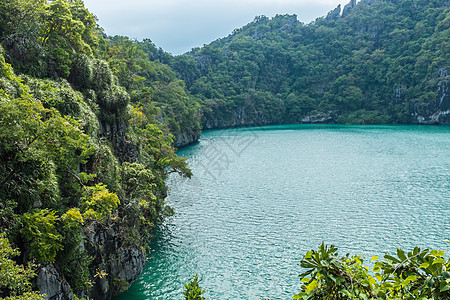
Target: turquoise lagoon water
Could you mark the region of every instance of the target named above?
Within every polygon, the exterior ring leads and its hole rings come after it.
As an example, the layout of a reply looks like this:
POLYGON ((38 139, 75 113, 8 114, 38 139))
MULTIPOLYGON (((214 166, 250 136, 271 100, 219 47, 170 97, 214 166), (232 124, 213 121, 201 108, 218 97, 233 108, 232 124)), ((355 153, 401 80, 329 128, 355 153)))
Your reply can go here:
POLYGON ((183 284, 189 282, 193 274, 198 273, 207 299, 288 299, 299 291, 299 262, 306 251, 317 248, 322 241, 338 246, 340 253, 364 254, 367 258, 386 253, 395 253, 397 247, 411 250, 414 246, 450 250, 450 244, 443 241, 450 238, 450 127, 414 126, 367 126, 287 125, 210 131, 204 132, 199 143, 179 151, 179 155, 188 157, 194 176, 191 180, 174 176, 169 179, 170 193, 168 201, 177 213, 157 226, 151 254, 142 275, 129 290, 116 299, 182 299, 183 284))

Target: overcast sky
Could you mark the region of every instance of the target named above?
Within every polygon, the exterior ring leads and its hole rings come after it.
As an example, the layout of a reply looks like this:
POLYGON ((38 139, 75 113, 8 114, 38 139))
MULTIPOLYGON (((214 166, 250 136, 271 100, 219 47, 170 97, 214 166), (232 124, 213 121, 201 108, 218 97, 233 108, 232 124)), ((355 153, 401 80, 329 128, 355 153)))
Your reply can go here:
POLYGON ((350 0, 83 0, 89 11, 98 17, 100 26, 104 28, 108 35, 123 35, 136 39, 150 38, 159 47, 166 51, 176 55, 184 53, 195 47, 203 46, 219 38, 228 36, 234 29, 242 27, 253 20, 255 16, 262 15, 272 17, 278 14, 296 14, 301 22, 308 23, 321 16, 325 15, 339 4, 343 7, 350 0))

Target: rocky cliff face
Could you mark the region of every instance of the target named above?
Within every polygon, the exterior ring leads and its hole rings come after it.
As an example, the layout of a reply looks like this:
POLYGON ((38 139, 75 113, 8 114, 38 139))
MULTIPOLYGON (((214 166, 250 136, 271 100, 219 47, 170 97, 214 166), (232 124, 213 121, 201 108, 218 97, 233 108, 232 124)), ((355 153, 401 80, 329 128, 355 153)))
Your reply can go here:
POLYGON ((196 142, 199 140, 201 132, 198 132, 192 133, 185 132, 177 136, 176 139, 174 142, 174 147, 179 148, 181 148, 187 146, 196 142))
POLYGON ((428 103, 420 103, 412 102, 411 105, 411 122, 415 124, 433 124, 450 125, 450 76, 448 75, 448 71, 444 68, 440 68, 438 72, 436 80, 437 84, 436 100, 432 102, 428 103))
MULTIPOLYGON (((143 270, 145 262, 145 254, 140 247, 134 246, 128 246, 124 244, 119 235, 120 227, 118 224, 113 224, 105 225, 95 224, 85 232, 85 238, 82 246, 89 256, 93 257, 93 260, 89 266, 90 279, 93 284, 92 290, 83 292, 82 296, 88 296, 94 299, 109 299, 125 290, 136 280, 143 270)), ((47 296, 45 299, 54 300, 74 300, 71 287, 65 278, 54 264, 41 265, 37 272, 36 287, 47 296)))
MULTIPOLYGON (((142 249, 135 245, 130 245, 123 241, 121 233, 123 229, 120 224, 111 221, 105 224, 95 223, 88 226, 85 230, 80 249, 93 259, 89 265, 89 278, 93 287, 88 291, 82 291, 81 296, 101 300, 109 299, 127 289, 141 273, 144 267, 146 256, 142 249)), ((73 290, 61 271, 59 266, 54 264, 40 265, 35 283, 38 290, 45 294, 49 300, 74 300, 73 290)), ((122 161, 136 161, 138 154, 132 143, 127 140, 126 133, 127 128, 125 122, 119 119, 115 119, 109 122, 99 120, 99 135, 107 138, 113 146, 116 156, 122 161)))
POLYGON ((119 235, 120 230, 120 226, 116 224, 107 227, 107 226, 97 224, 90 231, 86 233, 85 249, 94 259, 90 266, 90 270, 93 281, 93 287, 89 295, 95 299, 108 299, 122 292, 128 288, 134 280, 136 280, 141 273, 145 263, 145 255, 141 248, 134 246, 128 246, 124 244, 119 235), (106 275, 104 276, 98 275, 101 273, 106 275))
POLYGON ((339 4, 336 8, 328 13, 326 17, 326 20, 336 20, 340 18, 342 9, 341 8, 341 4, 339 4))
POLYGON ((253 107, 247 106, 240 106, 233 110, 227 112, 226 108, 214 108, 215 112, 207 115, 206 114, 202 125, 204 129, 209 129, 228 128, 235 127, 256 126, 273 124, 277 122, 264 116, 260 111, 253 107))
POLYGON ((337 117, 336 112, 330 111, 326 113, 320 113, 312 115, 307 116, 303 118, 302 119, 302 123, 309 124, 328 124, 335 123, 337 119, 337 117))
POLYGON ((136 161, 138 154, 136 150, 131 142, 127 140, 126 135, 126 131, 127 129, 125 121, 120 119, 115 119, 111 122, 99 120, 99 135, 107 137, 111 142, 113 146, 115 152, 120 161, 136 161))
POLYGON ((56 266, 52 264, 48 264, 46 265, 42 265, 37 272, 36 285, 39 291, 40 291, 48 296, 44 299, 57 300, 74 300, 74 297, 71 291, 71 287, 65 278, 60 273, 56 266))
POLYGON ((342 11, 342 16, 344 17, 349 14, 352 9, 356 6, 356 0, 350 0, 350 2, 344 6, 343 10, 342 11))

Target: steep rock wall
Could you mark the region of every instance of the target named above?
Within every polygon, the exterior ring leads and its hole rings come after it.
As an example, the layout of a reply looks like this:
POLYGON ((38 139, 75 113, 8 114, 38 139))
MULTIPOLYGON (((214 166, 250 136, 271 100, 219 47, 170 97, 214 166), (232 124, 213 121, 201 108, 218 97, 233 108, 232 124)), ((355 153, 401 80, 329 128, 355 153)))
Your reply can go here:
POLYGON ((94 285, 89 295, 95 299, 109 299, 127 289, 138 277, 142 272, 145 262, 145 254, 141 248, 136 246, 128 246, 124 244, 120 237, 120 226, 116 224, 107 227, 103 225, 97 224, 86 234, 85 249, 94 259, 89 268, 94 285), (96 276, 99 272, 103 272, 107 276, 96 276))
POLYGON ((440 68, 437 75, 436 94, 436 100, 428 103, 417 103, 413 101, 411 104, 411 122, 414 124, 431 124, 450 125, 450 76, 445 68, 440 68))
MULTIPOLYGON (((93 285, 91 290, 82 292, 83 297, 88 296, 94 299, 104 300, 109 299, 125 290, 136 280, 143 270, 145 262, 145 254, 140 247, 127 245, 122 240, 119 233, 121 229, 118 224, 113 224, 105 225, 95 224, 85 232, 84 242, 81 246, 93 260, 89 266, 90 279, 93 285)), ((46 295, 45 299, 54 300, 73 300, 75 299, 70 285, 57 266, 53 264, 40 265, 37 272, 36 285, 37 289, 46 295)))
POLYGON ((188 132, 184 132, 182 133, 176 137, 176 139, 174 142, 174 147, 179 148, 181 148, 187 146, 196 142, 199 140, 201 133, 202 132, 194 132, 196 133, 188 132))

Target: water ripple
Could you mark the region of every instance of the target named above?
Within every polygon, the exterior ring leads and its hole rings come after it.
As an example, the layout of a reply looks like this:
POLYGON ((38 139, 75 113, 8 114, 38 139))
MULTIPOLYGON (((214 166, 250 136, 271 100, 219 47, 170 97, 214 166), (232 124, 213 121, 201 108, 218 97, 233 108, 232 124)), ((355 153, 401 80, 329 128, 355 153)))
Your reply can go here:
POLYGON ((298 262, 306 251, 316 247, 323 241, 336 244, 343 255, 347 252, 368 256, 395 253, 396 247, 409 249, 414 246, 449 249, 443 240, 450 238, 450 142, 450 129, 446 127, 384 126, 312 126, 297 125, 268 127, 257 129, 238 129, 206 132, 199 144, 182 150, 179 154, 188 156, 194 176, 192 180, 170 177, 170 202, 177 214, 158 225, 156 238, 151 246, 153 250, 143 274, 130 290, 118 299, 182 299, 183 284, 189 281, 194 273, 199 274, 208 299, 289 299, 299 290, 298 275, 301 271, 298 262))

